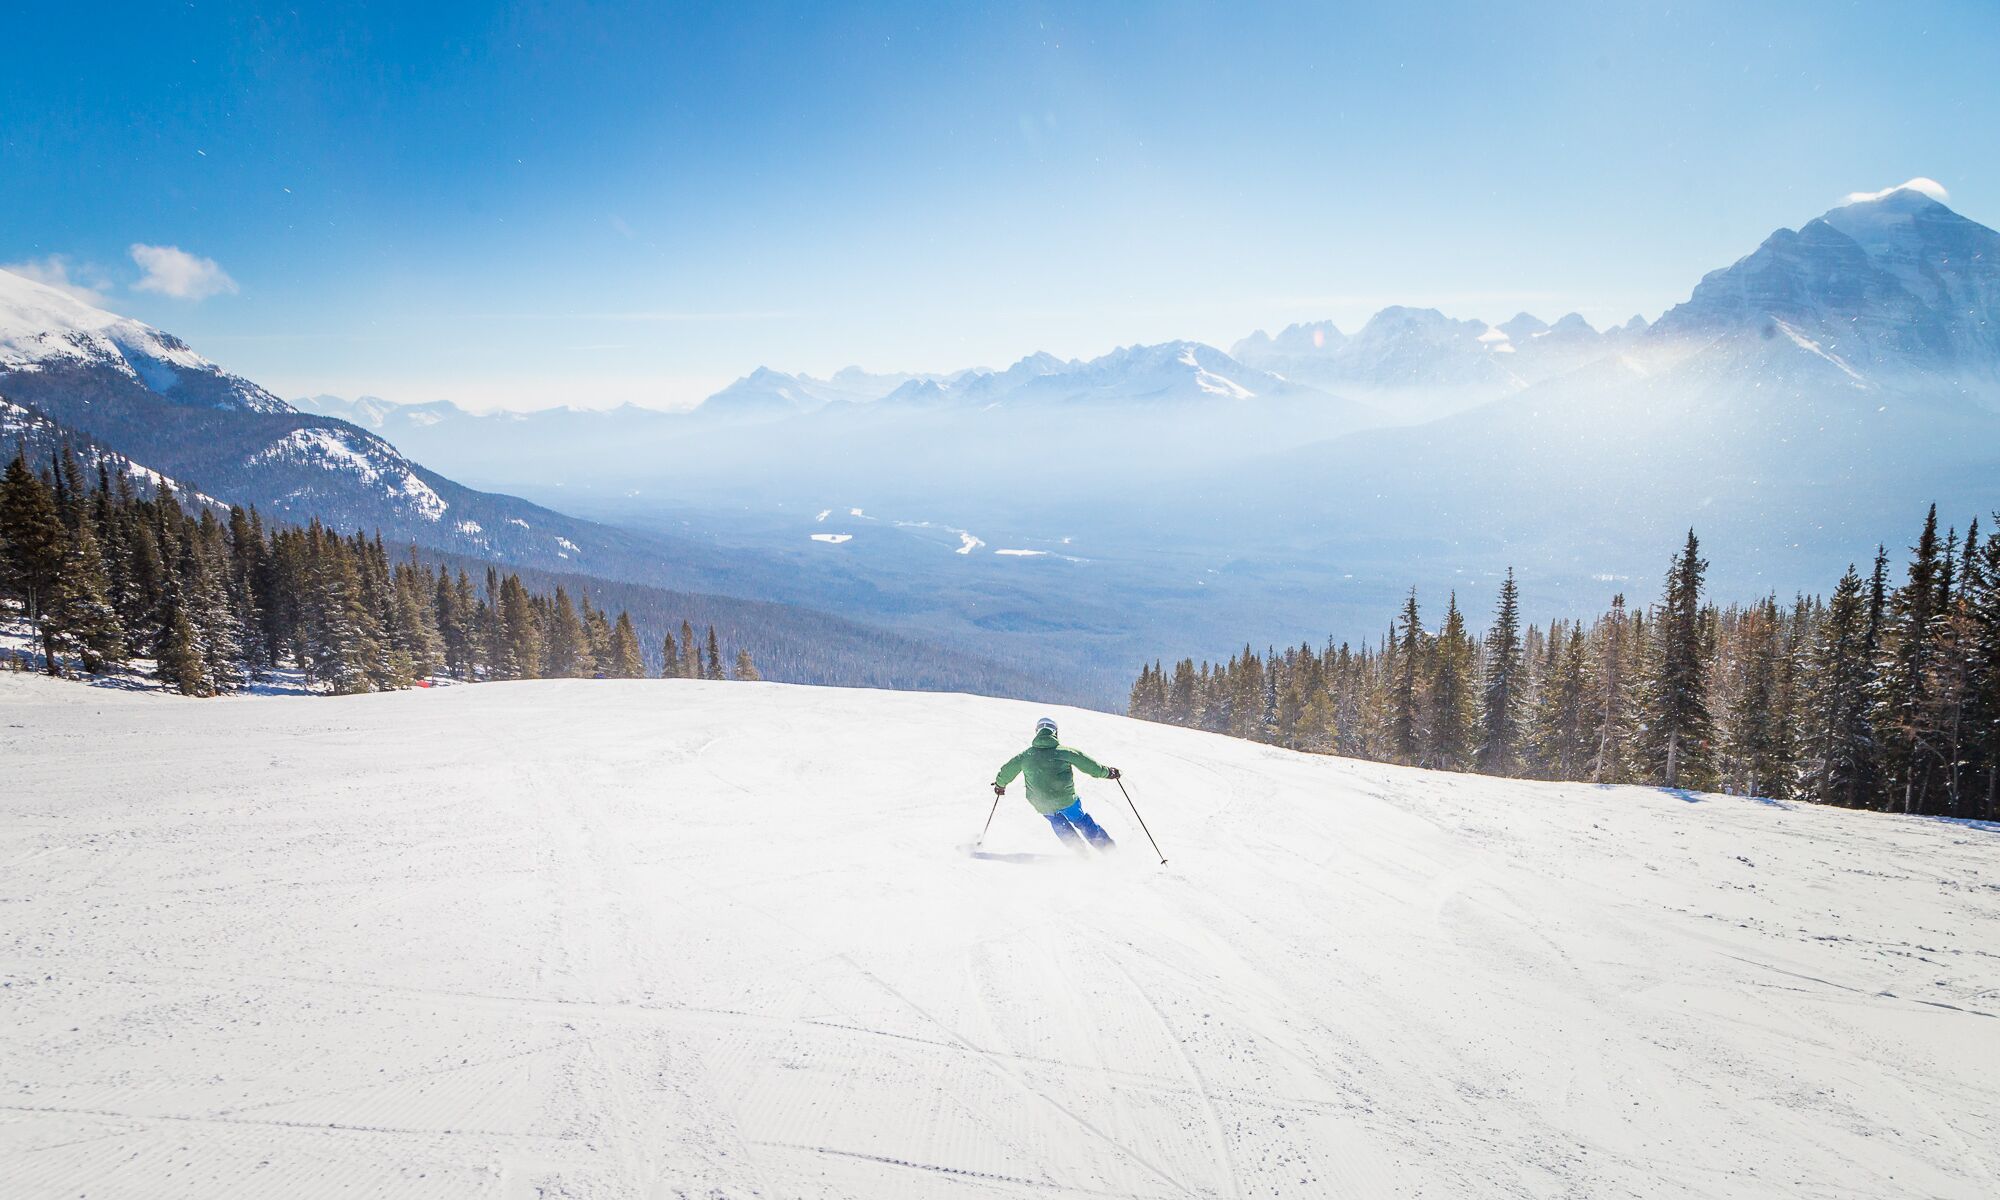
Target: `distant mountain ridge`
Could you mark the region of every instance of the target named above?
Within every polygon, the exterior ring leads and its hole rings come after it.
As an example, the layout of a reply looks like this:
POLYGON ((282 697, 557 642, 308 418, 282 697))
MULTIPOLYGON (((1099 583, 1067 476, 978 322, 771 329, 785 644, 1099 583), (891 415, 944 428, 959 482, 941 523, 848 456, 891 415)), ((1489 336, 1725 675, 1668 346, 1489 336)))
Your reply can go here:
POLYGON ((1769 334, 1774 328, 1855 373, 1899 376, 1915 371, 1963 378, 1971 386, 2000 385, 2000 233, 1967 219, 1918 190, 1902 189, 1872 200, 1840 206, 1796 230, 1779 230, 1737 263, 1704 276, 1688 300, 1668 311, 1653 328, 1656 338, 1697 338, 1747 331, 1769 334))
POLYGON ((1796 230, 1778 230, 1744 258, 1704 276, 1687 301, 1582 365, 1471 409, 1420 425, 1366 431, 1327 445, 1275 453, 1257 468, 1277 486, 1310 495, 1315 520, 1394 530, 1450 529, 1459 561, 1502 556, 1514 563, 1542 556, 1611 562, 1633 537, 1667 538, 1697 522, 1711 544, 1749 563, 1761 586, 1783 590, 1793 568, 1833 573, 1880 537, 1886 518, 1914 519, 1933 500, 1954 514, 1989 513, 2000 503, 2000 235, 1911 189, 1836 208, 1796 230), (1331 455, 1345 468, 1329 479, 1321 466, 1331 455))
POLYGON ((129 382, 170 404, 262 413, 287 413, 291 407, 261 387, 226 372, 194 352, 178 338, 131 319, 96 308, 61 291, 10 272, 0 271, 0 378, 37 374, 56 376, 97 372, 129 382))
MULTIPOLYGON (((477 492, 414 462, 381 436, 352 423, 301 412, 252 382, 222 370, 169 334, 102 310, 32 280, 0 270, 0 394, 151 468, 223 499, 294 521, 316 516, 334 527, 379 529, 386 537, 522 565, 613 568, 634 557, 655 554, 630 535, 592 525, 512 497, 477 492)), ((376 419, 422 420, 422 413, 381 404, 376 419)))
POLYGON ((905 379, 870 399, 814 395, 777 371, 753 379, 806 400, 735 416, 616 412, 484 418, 477 439, 429 426, 425 453, 480 455, 487 483, 540 487, 609 519, 728 528, 739 543, 797 555, 800 582, 856 611, 913 612, 984 645, 1004 622, 1090 606, 1092 629, 1048 629, 1007 643, 1006 653, 1128 655, 1154 641, 1224 655, 1241 646, 1202 641, 1225 618, 1284 637, 1319 629, 1363 637, 1384 599, 1367 589, 1421 583, 1430 598, 1517 565, 1570 604, 1601 606, 1611 590, 1650 591, 1654 550, 1697 525, 1719 564, 1716 586, 1737 597, 1818 585, 1935 500, 1960 516, 2000 504, 2000 291, 1998 234, 1907 188, 1845 206, 1771 235, 1702 279, 1668 313, 1599 330, 1575 313, 1550 321, 1524 312, 1492 324, 1418 307, 1386 308, 1353 332, 1320 320, 1242 339, 1228 353, 1190 341, 1124 348, 1084 361, 1034 353, 1011 365, 905 379), (966 532, 932 546, 899 543, 857 518, 834 528, 813 518, 850 509, 966 532), (1071 557, 983 559, 1026 545, 1071 557))
POLYGON ((89 466, 128 474, 142 491, 168 482, 191 503, 253 506, 273 520, 302 523, 315 518, 344 531, 360 529, 459 563, 494 563, 640 599, 659 622, 696 613, 744 634, 744 644, 771 652, 774 677, 806 682, 924 688, 955 687, 1075 697, 1074 685, 1019 663, 1000 663, 970 647, 953 647, 823 612, 800 602, 811 594, 804 586, 778 596, 794 572, 777 556, 664 533, 640 533, 586 521, 509 495, 478 491, 418 464, 382 435, 434 427, 449 429, 468 413, 444 402, 413 406, 322 398, 340 417, 301 411, 203 359, 177 338, 17 275, 0 271, 0 442, 9 458, 17 444, 44 470, 67 445, 89 466))

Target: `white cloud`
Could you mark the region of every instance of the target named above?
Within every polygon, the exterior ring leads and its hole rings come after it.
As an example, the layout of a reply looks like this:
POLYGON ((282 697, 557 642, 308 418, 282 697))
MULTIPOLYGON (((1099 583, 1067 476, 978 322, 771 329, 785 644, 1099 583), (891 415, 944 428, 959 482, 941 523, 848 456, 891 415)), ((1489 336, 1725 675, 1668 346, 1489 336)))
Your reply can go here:
POLYGON ((1949 201, 1947 189, 1936 181, 1927 177, 1916 177, 1902 184, 1875 192, 1850 192, 1841 203, 1846 204, 1861 203, 1880 199, 1900 190, 1913 190, 1941 203, 1949 201))
POLYGON ((44 258, 0 265, 0 269, 28 278, 63 292, 87 304, 102 305, 109 281, 100 269, 87 265, 73 265, 64 255, 51 255, 44 258))
POLYGON ((238 285, 214 260, 193 255, 172 246, 158 246, 136 243, 130 247, 131 257, 144 273, 134 288, 189 300, 200 300, 216 294, 238 292, 238 285))

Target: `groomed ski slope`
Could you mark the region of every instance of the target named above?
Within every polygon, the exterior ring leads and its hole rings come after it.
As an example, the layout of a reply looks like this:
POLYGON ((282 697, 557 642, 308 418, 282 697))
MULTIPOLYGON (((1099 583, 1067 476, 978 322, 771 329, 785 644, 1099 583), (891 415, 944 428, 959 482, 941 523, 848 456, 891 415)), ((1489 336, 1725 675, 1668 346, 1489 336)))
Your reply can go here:
POLYGON ((2000 1184, 2000 829, 1633 789, 1510 783, 1318 758, 1098 714, 1058 711, 1065 738, 1121 768, 1172 862, 1154 865, 1112 785, 1088 781, 1086 801, 1125 848, 1112 863, 1071 862, 1016 795, 1002 805, 985 861, 961 853, 986 815, 991 769, 1026 741, 1037 706, 966 697, 674 681, 510 684, 351 698, 183 701, 0 675, 0 1192, 12 1200, 52 1197, 1214 1197, 1994 1197, 2000 1184))

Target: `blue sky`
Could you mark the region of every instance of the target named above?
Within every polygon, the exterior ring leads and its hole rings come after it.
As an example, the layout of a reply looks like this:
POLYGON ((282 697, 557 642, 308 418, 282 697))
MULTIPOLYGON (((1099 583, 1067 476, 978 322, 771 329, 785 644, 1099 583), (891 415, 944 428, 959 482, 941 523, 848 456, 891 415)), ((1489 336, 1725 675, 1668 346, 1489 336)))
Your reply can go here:
POLYGON ((1386 303, 1432 304, 1464 317, 1655 314, 1780 225, 1798 226, 1848 193, 1929 175, 1969 217, 2000 220, 2000 10, 1990 3, 1677 3, 880 5, 452 4, 51 6, 21 27, 0 84, 0 262, 61 273, 286 396, 320 390, 488 406, 689 402, 758 364, 812 372, 1001 365, 1037 348, 1086 357, 1122 343, 1190 337, 1226 345, 1252 329, 1329 316, 1349 328, 1386 303))

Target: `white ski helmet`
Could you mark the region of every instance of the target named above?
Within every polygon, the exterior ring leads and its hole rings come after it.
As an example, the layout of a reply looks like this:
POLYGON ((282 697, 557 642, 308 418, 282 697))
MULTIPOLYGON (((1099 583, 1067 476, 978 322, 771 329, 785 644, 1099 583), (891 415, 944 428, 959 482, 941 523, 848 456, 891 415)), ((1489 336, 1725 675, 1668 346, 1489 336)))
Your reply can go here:
POLYGON ((1035 730, 1038 733, 1045 729, 1053 734, 1057 732, 1057 725, 1054 719, 1050 717, 1044 716, 1037 720, 1035 730))

